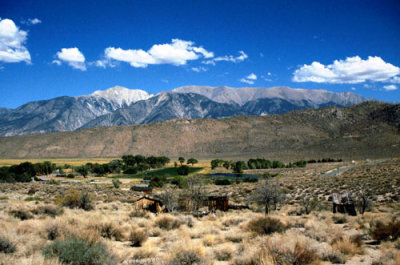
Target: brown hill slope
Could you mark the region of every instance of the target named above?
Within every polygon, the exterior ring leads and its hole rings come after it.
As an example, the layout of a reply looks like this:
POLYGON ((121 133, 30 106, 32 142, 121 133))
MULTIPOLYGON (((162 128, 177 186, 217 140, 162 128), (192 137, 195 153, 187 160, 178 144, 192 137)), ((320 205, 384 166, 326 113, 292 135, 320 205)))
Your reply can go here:
POLYGON ((399 128, 400 105, 392 105, 375 102, 369 102, 347 108, 338 108, 334 107, 316 110, 297 111, 281 115, 235 117, 221 120, 203 119, 194 120, 186 119, 173 120, 157 123, 133 126, 106 127, 94 128, 71 132, 31 135, 0 138, 0 158, 31 158, 80 157, 117 157, 126 154, 161 155, 172 157, 181 156, 203 158, 241 158, 261 156, 271 159, 291 160, 296 159, 331 157, 351 159, 400 156, 400 133, 399 128))

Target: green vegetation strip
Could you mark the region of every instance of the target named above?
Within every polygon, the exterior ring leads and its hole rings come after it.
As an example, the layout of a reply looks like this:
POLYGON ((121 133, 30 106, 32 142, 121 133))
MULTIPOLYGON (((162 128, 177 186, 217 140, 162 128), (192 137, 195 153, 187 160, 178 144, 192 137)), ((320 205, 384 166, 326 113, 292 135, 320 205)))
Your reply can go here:
MULTIPOLYGON (((113 176, 113 178, 142 178, 149 179, 152 177, 157 176, 174 177, 179 176, 177 172, 177 168, 173 167, 167 167, 169 168, 165 168, 148 171, 136 174, 125 174, 113 176)), ((200 171, 204 168, 202 167, 190 167, 189 170, 189 174, 195 173, 200 171)))

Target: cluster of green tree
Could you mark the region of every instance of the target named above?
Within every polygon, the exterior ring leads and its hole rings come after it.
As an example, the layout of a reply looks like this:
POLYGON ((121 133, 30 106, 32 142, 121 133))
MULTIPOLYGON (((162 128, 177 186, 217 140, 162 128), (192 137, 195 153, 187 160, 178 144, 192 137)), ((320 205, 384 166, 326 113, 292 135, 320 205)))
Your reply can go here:
POLYGON ((29 182, 37 176, 50 174, 56 169, 56 165, 46 160, 45 162, 33 164, 29 162, 24 162, 20 164, 7 167, 0 167, 0 182, 29 182))
POLYGON ((163 156, 159 157, 151 156, 147 157, 140 155, 132 156, 134 155, 124 155, 121 159, 113 160, 108 163, 104 164, 92 163, 88 163, 84 165, 76 167, 74 170, 80 174, 85 177, 91 172, 97 176, 101 176, 112 173, 116 173, 118 174, 122 172, 125 174, 136 174, 140 172, 148 170, 151 168, 160 168, 164 166, 171 160, 167 157, 163 156))
POLYGON ((322 159, 317 159, 319 160, 311 159, 306 162, 309 163, 321 163, 336 162, 341 162, 344 160, 342 159, 338 159, 328 158, 324 158, 322 159))
POLYGON ((259 158, 255 159, 251 158, 245 164, 245 161, 228 161, 219 159, 215 159, 211 161, 211 168, 214 169, 221 166, 227 169, 232 169, 234 173, 241 174, 246 169, 258 169, 281 168, 304 167, 305 167, 307 163, 306 161, 302 160, 297 161, 286 164, 280 161, 275 160, 273 161, 268 160, 259 158))

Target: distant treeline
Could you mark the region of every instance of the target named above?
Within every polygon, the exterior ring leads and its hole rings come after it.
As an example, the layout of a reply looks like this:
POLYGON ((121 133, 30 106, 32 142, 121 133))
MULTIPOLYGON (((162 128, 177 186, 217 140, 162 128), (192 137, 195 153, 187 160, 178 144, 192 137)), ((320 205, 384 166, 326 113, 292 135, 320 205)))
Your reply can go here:
MULTIPOLYGON (((111 173, 116 173, 133 174, 153 168, 159 168, 164 166, 171 161, 168 157, 160 156, 161 157, 151 156, 147 157, 140 155, 132 156, 134 155, 124 155, 121 159, 117 159, 104 164, 92 163, 88 163, 84 165, 76 167, 73 167, 67 164, 62 167, 58 167, 49 161, 33 164, 29 162, 25 162, 18 165, 0 167, 0 182, 29 182, 38 176, 51 174, 55 172, 60 176, 64 176, 64 169, 71 168, 77 173, 85 177, 91 173, 96 176, 102 176, 111 173)), ((73 173, 68 175, 74 177, 73 173)))
POLYGON ((280 161, 276 160, 271 161, 262 158, 258 158, 254 159, 252 158, 247 161, 247 163, 244 161, 229 161, 225 160, 217 159, 211 161, 211 168, 214 169, 218 167, 223 167, 227 169, 232 169, 234 173, 243 173, 243 170, 250 169, 258 169, 281 168, 306 167, 307 162, 303 160, 296 161, 286 164, 280 161))
POLYGON ((157 157, 155 156, 151 156, 147 157, 140 155, 132 156, 134 155, 124 155, 121 159, 113 160, 106 164, 88 163, 85 165, 75 168, 75 171, 79 173, 85 177, 91 172, 97 176, 102 176, 111 173, 116 173, 118 174, 122 172, 125 174, 134 174, 154 168, 160 168, 164 166, 171 161, 169 158, 164 156, 157 157))
POLYGON ((29 162, 24 162, 20 164, 7 167, 0 167, 0 182, 31 182, 32 178, 36 178, 36 176, 51 174, 56 169, 56 165, 49 161, 45 161, 45 162, 33 164, 29 162))
POLYGON ((317 159, 319 160, 312 159, 307 161, 307 163, 321 163, 336 162, 343 162, 343 160, 341 159, 325 158, 321 159, 317 159))

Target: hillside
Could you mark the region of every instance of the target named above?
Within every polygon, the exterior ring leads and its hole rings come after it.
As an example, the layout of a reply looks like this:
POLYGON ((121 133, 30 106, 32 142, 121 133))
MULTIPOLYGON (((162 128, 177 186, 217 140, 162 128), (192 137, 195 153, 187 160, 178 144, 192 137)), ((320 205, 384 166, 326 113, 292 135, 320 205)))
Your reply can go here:
POLYGON ((100 127, 68 132, 7 137, 0 138, 0 158, 27 158, 84 157, 116 157, 126 154, 163 155, 171 157, 184 156, 193 156, 197 158, 211 158, 218 157, 229 158, 262 156, 271 159, 278 159, 289 160, 307 158, 331 157, 351 159, 399 156, 400 150, 399 114, 400 105, 393 105, 375 102, 368 102, 346 108, 331 107, 317 110, 296 111, 279 115, 255 116, 241 116, 217 120, 211 119, 181 119, 141 125, 112 127, 100 127))

